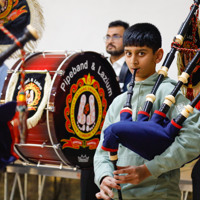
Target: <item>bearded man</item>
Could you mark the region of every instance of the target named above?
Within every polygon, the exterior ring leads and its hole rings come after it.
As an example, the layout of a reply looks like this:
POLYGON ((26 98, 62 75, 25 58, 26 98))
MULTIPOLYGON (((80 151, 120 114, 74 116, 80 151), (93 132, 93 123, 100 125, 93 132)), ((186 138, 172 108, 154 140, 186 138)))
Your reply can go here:
POLYGON ((109 56, 108 60, 113 67, 114 70, 118 78, 121 90, 121 92, 123 92, 127 91, 127 85, 130 81, 131 79, 131 75, 130 71, 129 71, 125 61, 124 51, 123 42, 123 36, 124 32, 129 26, 129 24, 125 22, 118 20, 110 23, 109 22, 107 33, 105 37, 104 38, 106 46, 106 50, 109 55, 110 53, 110 58, 109 56))

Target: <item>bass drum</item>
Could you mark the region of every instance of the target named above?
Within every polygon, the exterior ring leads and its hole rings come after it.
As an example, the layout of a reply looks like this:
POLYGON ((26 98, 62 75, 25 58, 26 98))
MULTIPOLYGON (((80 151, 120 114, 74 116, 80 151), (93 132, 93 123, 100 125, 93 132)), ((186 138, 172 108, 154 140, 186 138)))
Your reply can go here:
MULTIPOLYGON (((62 53, 48 52, 37 52, 27 56, 25 62, 25 85, 26 99, 28 107, 28 121, 27 119, 28 132, 26 136, 26 142, 23 144, 15 144, 15 150, 21 159, 27 163, 45 164, 68 165, 80 168, 88 168, 92 167, 94 154, 100 139, 100 135, 108 107, 116 96, 120 94, 120 90, 114 70, 105 57, 95 52, 62 53)), ((16 100, 20 87, 20 72, 21 60, 17 61, 8 74, 4 86, 1 99, 6 102, 16 100)))

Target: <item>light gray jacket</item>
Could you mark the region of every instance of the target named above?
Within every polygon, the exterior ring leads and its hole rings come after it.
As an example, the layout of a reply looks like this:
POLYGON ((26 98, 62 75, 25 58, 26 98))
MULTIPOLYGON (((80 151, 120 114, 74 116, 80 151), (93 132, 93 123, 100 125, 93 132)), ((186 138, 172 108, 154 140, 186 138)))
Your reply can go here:
MULTIPOLYGON (((137 166, 141 165, 145 163, 152 175, 139 184, 138 185, 126 184, 121 185, 122 189, 122 195, 124 200, 132 199, 136 200, 179 200, 180 198, 179 182, 180 176, 180 172, 179 168, 189 161, 197 157, 200 153, 200 123, 199 112, 195 109, 194 113, 184 122, 183 127, 173 143, 162 154, 157 156, 152 160, 148 161, 130 150, 120 145, 118 152, 118 159, 117 166, 126 166, 130 165, 137 166)), ((95 183, 99 186, 102 177, 107 176, 113 176, 113 166, 109 159, 108 152, 102 150, 101 148, 104 135, 103 130, 111 124, 120 121, 120 111, 123 107, 125 103, 127 94, 123 93, 114 99, 113 103, 111 104, 107 113, 101 135, 101 139, 95 154, 94 159, 95 183)), ((132 99, 133 115, 133 120, 136 121, 138 111, 142 109, 146 100, 145 96, 150 93, 155 82, 159 74, 155 73, 144 81, 136 82, 133 90, 134 92, 132 99)), ((165 96, 169 95, 174 88, 176 82, 169 78, 165 78, 158 90, 156 94, 156 101, 154 102, 151 114, 152 114, 154 110, 159 110, 160 106, 164 101, 165 96)), ((180 113, 184 106, 190 102, 180 93, 176 97, 176 102, 170 109, 167 114, 167 118, 171 119, 175 117, 180 113)), ((115 199, 117 199, 117 193, 115 190, 115 199)))

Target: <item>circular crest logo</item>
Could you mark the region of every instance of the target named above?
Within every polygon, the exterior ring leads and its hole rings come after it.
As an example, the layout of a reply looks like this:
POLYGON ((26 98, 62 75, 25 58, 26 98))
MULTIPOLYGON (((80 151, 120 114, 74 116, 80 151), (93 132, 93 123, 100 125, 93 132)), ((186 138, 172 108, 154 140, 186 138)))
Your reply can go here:
MULTIPOLYGON (((24 89, 26 96, 26 100, 27 106, 29 111, 34 110, 32 111, 36 111, 38 107, 39 102, 41 98, 41 93, 40 89, 35 83, 31 82, 26 85, 25 84, 25 89, 24 89)), ((20 91, 19 89, 18 95, 19 95, 20 91)))
MULTIPOLYGON (((66 120, 65 125, 66 129, 69 133, 76 134, 80 138, 84 140, 92 138, 95 135, 99 135, 105 118, 107 107, 107 102, 105 98, 105 94, 104 90, 100 87, 99 83, 89 74, 78 80, 77 83, 72 85, 70 89, 70 93, 67 95, 66 102, 66 106, 64 110, 64 115, 66 120)), ((70 142, 67 140, 63 147, 71 147, 65 144, 70 142)), ((80 143, 81 147, 84 143, 80 143)))

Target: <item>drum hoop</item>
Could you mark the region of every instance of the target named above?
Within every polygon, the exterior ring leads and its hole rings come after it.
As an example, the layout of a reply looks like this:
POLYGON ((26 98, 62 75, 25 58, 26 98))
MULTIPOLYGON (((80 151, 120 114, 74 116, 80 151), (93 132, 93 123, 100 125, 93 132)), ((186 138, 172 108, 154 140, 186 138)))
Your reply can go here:
MULTIPOLYGON (((54 132, 55 135, 55 130, 54 123, 53 126, 53 131, 51 131, 50 125, 49 122, 49 110, 48 108, 46 114, 47 128, 51 144, 54 145, 55 145, 52 137, 51 132, 53 132, 54 132)), ((66 158, 65 157, 59 146, 59 148, 58 149, 54 149, 55 152, 58 157, 65 165, 70 165, 62 158, 66 158), (59 155, 61 154, 64 156, 59 155), (59 153, 58 151, 59 149, 59 153)), ((72 54, 65 58, 61 63, 57 69, 57 71, 59 71, 66 61, 73 56, 79 53, 76 52, 72 54)), ((52 88, 57 77, 57 73, 55 73, 52 80, 51 85, 50 87, 52 88)), ((48 102, 49 103, 50 101, 51 93, 49 93, 48 102)))
POLYGON ((19 74, 15 72, 14 72, 11 77, 7 87, 5 98, 5 103, 11 101, 12 101, 14 93, 14 91, 16 87, 18 78, 19 78, 19 74))
POLYGON ((15 144, 14 146, 14 150, 21 159, 27 163, 31 163, 27 158, 23 156, 23 153, 22 155, 15 144))
MULTIPOLYGON (((10 86, 12 81, 11 80, 14 79, 13 76, 16 76, 16 74, 19 74, 17 73, 23 61, 20 59, 21 60, 16 67, 13 72, 10 78, 10 80, 7 87, 6 93, 5 96, 5 103, 9 101, 11 101, 12 97, 13 99, 13 95, 12 96, 7 94, 13 94, 14 94, 14 91, 12 91, 12 93, 9 91, 9 93, 8 93, 8 89, 12 86, 10 86)), ((26 57, 25 61, 27 61, 31 56, 32 58, 33 54, 30 54, 26 57)), ((14 87, 13 85, 13 90, 15 89, 17 82, 14 87)), ((17 77, 18 76, 20 75, 17 75, 17 77)))

